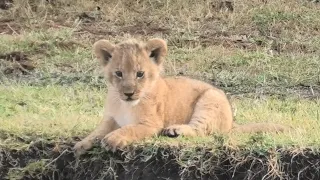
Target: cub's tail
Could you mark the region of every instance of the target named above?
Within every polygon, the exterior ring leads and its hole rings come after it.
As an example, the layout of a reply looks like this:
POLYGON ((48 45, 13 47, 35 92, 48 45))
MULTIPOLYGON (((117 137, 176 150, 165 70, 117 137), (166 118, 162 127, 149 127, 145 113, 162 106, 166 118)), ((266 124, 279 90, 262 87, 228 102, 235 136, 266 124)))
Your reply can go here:
POLYGON ((233 127, 231 130, 231 132, 237 132, 248 133, 265 132, 275 132, 279 133, 280 132, 284 132, 289 131, 294 129, 292 127, 279 124, 271 123, 258 123, 246 124, 242 125, 236 124, 234 123, 233 127))

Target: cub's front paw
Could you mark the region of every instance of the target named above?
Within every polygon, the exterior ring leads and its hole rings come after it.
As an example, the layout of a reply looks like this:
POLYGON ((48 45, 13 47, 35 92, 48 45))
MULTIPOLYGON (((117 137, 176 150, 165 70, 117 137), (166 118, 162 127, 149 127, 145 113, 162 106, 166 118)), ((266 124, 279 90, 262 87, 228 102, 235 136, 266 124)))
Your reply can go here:
POLYGON ((115 132, 112 132, 107 135, 101 140, 101 144, 106 150, 110 150, 114 152, 115 151, 118 149, 122 149, 124 148, 131 142, 130 139, 125 136, 124 136, 119 133, 115 132))
POLYGON ((83 140, 75 144, 75 146, 73 148, 74 152, 76 156, 79 156, 83 154, 92 147, 92 142, 91 142, 87 140, 83 140))
POLYGON ((179 136, 195 136, 197 135, 196 132, 191 126, 187 125, 173 125, 165 128, 161 131, 161 135, 170 137, 175 138, 179 136))

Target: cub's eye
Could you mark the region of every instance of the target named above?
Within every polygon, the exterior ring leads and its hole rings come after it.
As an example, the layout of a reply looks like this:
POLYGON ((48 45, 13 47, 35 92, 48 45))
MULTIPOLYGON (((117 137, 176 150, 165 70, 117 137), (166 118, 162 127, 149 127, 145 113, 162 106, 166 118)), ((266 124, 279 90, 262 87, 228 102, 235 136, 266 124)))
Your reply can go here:
POLYGON ((115 74, 117 77, 122 78, 122 72, 120 71, 116 71, 115 74))
POLYGON ((144 76, 144 72, 143 71, 139 71, 138 73, 137 71, 137 78, 142 78, 144 76))

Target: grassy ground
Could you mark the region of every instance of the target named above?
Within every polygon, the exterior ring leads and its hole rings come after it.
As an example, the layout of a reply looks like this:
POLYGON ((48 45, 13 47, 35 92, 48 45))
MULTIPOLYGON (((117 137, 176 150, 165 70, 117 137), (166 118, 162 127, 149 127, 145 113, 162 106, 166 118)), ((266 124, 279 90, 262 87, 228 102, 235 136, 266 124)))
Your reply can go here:
POLYGON ((185 75, 212 83, 227 92, 236 110, 236 121, 240 123, 259 122, 276 122, 293 126, 296 131, 285 134, 237 134, 222 138, 222 143, 216 143, 217 136, 200 139, 179 139, 157 138, 146 140, 146 146, 182 145, 191 151, 196 147, 208 147, 222 146, 236 149, 243 147, 252 151, 277 147, 289 149, 293 148, 297 151, 302 148, 310 148, 315 150, 319 149, 320 107, 320 18, 319 3, 301 0, 263 1, 253 0, 244 2, 236 0, 231 3, 217 0, 196 2, 183 0, 169 1, 92 1, 88 2, 83 0, 75 1, 45 0, 13 1, 6 0, 0 3, 6 2, 7 9, 0 12, 0 147, 11 149, 25 149, 30 147, 30 143, 40 140, 59 143, 62 139, 73 141, 74 137, 82 137, 92 130, 102 117, 103 100, 107 92, 107 88, 97 61, 93 58, 91 48, 94 41, 103 38, 118 42, 129 37, 144 39, 159 37, 166 39, 169 46, 169 54, 165 64, 166 75, 185 75))

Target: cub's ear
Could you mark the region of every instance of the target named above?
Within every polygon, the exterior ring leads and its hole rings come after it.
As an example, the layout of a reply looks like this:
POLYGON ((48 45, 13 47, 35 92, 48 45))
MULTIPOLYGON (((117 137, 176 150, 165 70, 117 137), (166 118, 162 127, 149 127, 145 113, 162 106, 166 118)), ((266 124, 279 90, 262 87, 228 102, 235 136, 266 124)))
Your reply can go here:
POLYGON ((93 48, 93 50, 96 56, 104 66, 109 62, 112 56, 113 51, 115 47, 115 45, 106 40, 102 39, 94 43, 93 48))
POLYGON ((166 42, 162 39, 156 38, 152 39, 151 39, 146 42, 146 49, 149 54, 149 57, 158 65, 162 64, 163 61, 165 56, 167 55, 167 46, 166 42))

